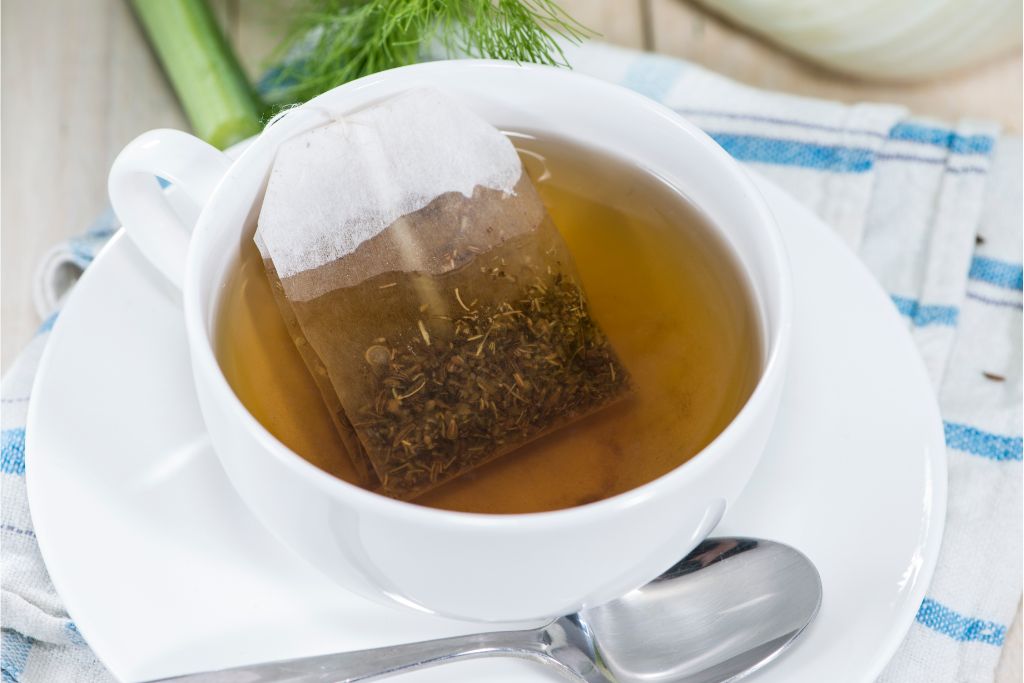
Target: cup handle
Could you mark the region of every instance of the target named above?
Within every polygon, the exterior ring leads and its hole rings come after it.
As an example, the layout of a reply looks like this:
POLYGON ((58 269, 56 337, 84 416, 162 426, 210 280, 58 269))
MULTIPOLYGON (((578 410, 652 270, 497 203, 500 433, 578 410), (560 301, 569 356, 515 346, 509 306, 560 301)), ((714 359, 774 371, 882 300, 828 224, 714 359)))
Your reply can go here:
POLYGON ((178 288, 182 289, 189 240, 196 218, 231 165, 231 160, 217 149, 193 136, 178 130, 158 129, 144 133, 126 146, 113 163, 108 179, 108 191, 112 206, 128 235, 150 263, 162 273, 178 288), (166 181, 183 194, 184 205, 172 206, 157 177, 166 181))

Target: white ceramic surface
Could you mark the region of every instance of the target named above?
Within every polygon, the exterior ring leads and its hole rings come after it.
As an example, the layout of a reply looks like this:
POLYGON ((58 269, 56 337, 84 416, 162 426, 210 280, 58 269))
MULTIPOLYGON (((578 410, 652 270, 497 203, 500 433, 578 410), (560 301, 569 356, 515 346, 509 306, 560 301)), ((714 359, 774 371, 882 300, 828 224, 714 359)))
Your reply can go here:
POLYGON ((110 175, 111 201, 131 237, 171 281, 181 282, 184 253, 183 302, 188 343, 199 403, 215 449, 238 494, 276 537, 345 587, 369 597, 448 616, 489 621, 527 620, 567 613, 611 599, 654 578, 706 536, 746 483, 767 441, 781 395, 789 346, 792 302, 789 275, 778 229, 762 200, 738 165, 711 138, 666 108, 627 89, 566 70, 487 61, 462 60, 415 65, 377 74, 335 89, 279 118, 233 162, 207 145, 178 131, 151 131, 129 145, 116 160, 110 175), (570 509, 529 515, 480 515, 429 509, 385 498, 336 479, 307 463, 276 440, 244 409, 219 370, 210 339, 220 285, 237 256, 239 239, 256 214, 276 147, 296 132, 403 91, 428 86, 446 91, 499 128, 544 132, 605 149, 659 175, 698 205, 732 244, 752 283, 766 339, 765 369, 757 388, 737 417, 708 447, 681 467, 645 485, 606 500, 570 509), (153 174, 168 179, 202 208, 190 242, 154 181, 153 174))
MULTIPOLYGON (((124 681, 469 632, 477 626, 379 606, 340 589, 282 547, 250 516, 211 450, 191 383, 185 330, 168 286, 122 234, 99 256, 73 292, 52 333, 33 391, 27 430, 28 490, 35 528, 50 575, 77 626, 105 664, 124 681)), ((939 550, 946 503, 945 454, 941 426, 930 385, 904 323, 870 275, 823 224, 766 180, 756 181, 781 224, 793 264, 796 291, 793 364, 775 430, 753 478, 715 533, 755 535, 790 543, 804 551, 821 571, 825 595, 820 615, 794 649, 756 677, 764 683, 873 682, 908 630, 932 575, 939 550)), ((517 683, 560 680, 528 662, 485 660, 409 675, 404 681, 517 683)), ((622 549, 609 542, 607 556, 622 556, 622 549)))

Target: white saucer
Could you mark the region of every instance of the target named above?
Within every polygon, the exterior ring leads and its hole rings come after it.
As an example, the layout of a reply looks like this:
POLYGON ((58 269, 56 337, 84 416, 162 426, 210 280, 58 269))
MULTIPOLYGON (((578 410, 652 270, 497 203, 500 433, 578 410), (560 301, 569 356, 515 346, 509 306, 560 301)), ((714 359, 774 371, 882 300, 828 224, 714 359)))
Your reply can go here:
MULTIPOLYGON (((174 297, 129 241, 119 233, 87 271, 60 316, 46 350, 34 389, 27 426, 28 490, 36 533, 53 582, 82 634, 113 674, 128 682, 200 670, 471 632, 477 627, 376 605, 344 592, 276 543, 251 516, 233 491, 207 441, 194 396, 180 310, 174 297)), ((797 290, 792 372, 771 444, 750 485, 715 533, 759 536, 789 543, 804 551, 820 569, 825 591, 821 613, 796 648, 759 674, 758 681, 812 682, 873 681, 901 642, 923 597, 937 559, 946 505, 946 468, 942 426, 929 381, 902 319, 868 272, 816 218, 769 182, 757 180, 784 230, 797 290)), ((416 673, 403 681, 559 681, 536 664, 520 661, 482 660, 416 673)))

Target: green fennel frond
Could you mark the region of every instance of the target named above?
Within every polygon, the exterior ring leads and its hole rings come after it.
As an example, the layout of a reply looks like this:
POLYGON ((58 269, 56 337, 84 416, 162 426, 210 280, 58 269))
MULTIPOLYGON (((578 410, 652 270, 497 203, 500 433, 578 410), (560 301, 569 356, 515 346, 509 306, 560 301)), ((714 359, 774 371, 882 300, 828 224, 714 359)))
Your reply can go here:
POLYGON ((425 50, 436 48, 450 56, 473 56, 552 65, 567 65, 557 37, 577 43, 593 34, 565 13, 554 0, 307 0, 308 8, 298 13, 299 17, 276 55, 282 65, 272 84, 274 99, 281 103, 302 102, 338 85, 378 71, 414 63, 425 50))

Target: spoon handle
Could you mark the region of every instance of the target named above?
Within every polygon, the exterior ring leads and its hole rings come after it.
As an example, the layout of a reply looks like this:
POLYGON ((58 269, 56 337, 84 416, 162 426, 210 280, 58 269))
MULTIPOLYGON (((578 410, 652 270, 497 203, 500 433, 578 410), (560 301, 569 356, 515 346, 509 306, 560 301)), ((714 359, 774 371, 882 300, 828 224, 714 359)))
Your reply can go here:
POLYGON ((546 651, 546 629, 534 629, 469 635, 355 651, 266 663, 156 680, 149 683, 354 683, 373 680, 414 670, 467 659, 503 656, 525 658, 544 662, 550 659, 546 651))

